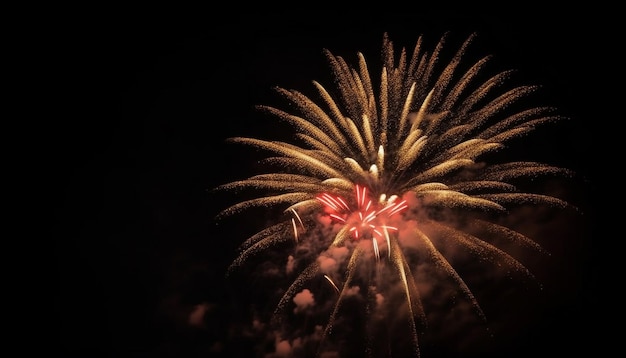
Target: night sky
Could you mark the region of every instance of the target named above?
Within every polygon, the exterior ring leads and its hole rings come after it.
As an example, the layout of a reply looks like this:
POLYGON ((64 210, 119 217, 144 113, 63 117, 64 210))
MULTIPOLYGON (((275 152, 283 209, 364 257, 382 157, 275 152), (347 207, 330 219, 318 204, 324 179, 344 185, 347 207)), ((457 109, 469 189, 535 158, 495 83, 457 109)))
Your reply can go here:
MULTIPOLYGON (((373 63, 378 61, 383 32, 388 32, 393 42, 411 49, 420 34, 433 44, 447 30, 453 35, 452 47, 477 31, 477 52, 495 55, 500 64, 520 70, 530 82, 544 84, 546 100, 572 119, 520 143, 519 154, 576 170, 568 195, 585 214, 576 219, 576 233, 571 227, 546 245, 555 251, 553 266, 540 276, 546 279, 546 297, 538 299, 537 310, 519 314, 529 320, 519 329, 505 328, 503 337, 494 346, 494 356, 520 357, 533 352, 569 354, 577 352, 587 337, 581 331, 581 318, 589 306, 591 281, 592 172, 583 138, 596 114, 586 97, 596 76, 587 69, 602 57, 602 49, 586 49, 583 39, 591 35, 576 18, 529 12, 528 16, 430 12, 376 12, 363 16, 319 13, 312 15, 194 13, 175 17, 162 10, 155 14, 132 11, 83 18, 69 24, 62 24, 64 35, 57 39, 60 59, 69 72, 64 76, 73 91, 66 97, 67 113, 54 130, 55 166, 59 184, 54 214, 58 276, 56 299, 58 357, 253 357, 253 343, 236 332, 249 323, 250 305, 273 305, 262 294, 262 283, 242 276, 232 283, 224 275, 245 236, 236 233, 250 223, 244 221, 230 229, 215 226, 211 219, 230 199, 212 196, 209 190, 220 184, 247 176, 255 168, 255 158, 247 151, 224 144, 224 138, 236 135, 268 136, 283 135, 281 127, 270 127, 251 107, 274 102, 273 86, 297 89, 305 93, 315 94, 311 79, 330 84, 330 73, 322 48, 352 60, 359 50, 373 63)), ((512 300, 513 307, 523 307, 522 303, 512 300)))

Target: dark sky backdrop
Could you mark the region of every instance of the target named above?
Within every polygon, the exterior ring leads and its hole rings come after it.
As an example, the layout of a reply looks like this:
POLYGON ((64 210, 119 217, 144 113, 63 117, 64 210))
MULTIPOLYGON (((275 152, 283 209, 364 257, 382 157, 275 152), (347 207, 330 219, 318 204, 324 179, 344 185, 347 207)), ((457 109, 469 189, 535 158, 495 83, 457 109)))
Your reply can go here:
MULTIPOLYGON (((230 14, 211 12, 179 17, 135 11, 126 15, 116 12, 63 25, 68 35, 58 39, 61 56, 72 72, 68 77, 73 88, 67 117, 59 124, 55 151, 60 185, 54 217, 58 240, 58 282, 56 298, 58 353, 65 357, 80 356, 160 357, 166 352, 179 357, 208 357, 211 344, 223 340, 226 353, 235 350, 225 338, 231 315, 233 322, 246 313, 234 311, 223 275, 239 244, 219 234, 209 221, 223 203, 212 199, 206 189, 245 175, 247 155, 221 143, 230 135, 266 135, 273 132, 254 116, 251 106, 271 102, 273 85, 314 93, 310 80, 328 81, 329 74, 322 48, 350 59, 360 50, 372 63, 378 60, 383 31, 388 31, 394 43, 411 48, 421 33, 433 44, 444 31, 452 31, 457 43, 474 31, 479 33, 478 49, 525 73, 530 80, 546 85, 549 100, 573 120, 528 142, 525 148, 531 155, 573 168, 590 180, 591 170, 586 159, 589 145, 580 140, 595 119, 590 103, 585 101, 594 76, 589 68, 602 55, 602 50, 585 48, 589 32, 578 19, 538 13, 518 18, 514 11, 503 14, 403 11, 395 13, 374 13, 363 16, 318 13, 315 17, 302 15, 230 14), (209 310, 207 328, 194 328, 183 323, 193 306, 204 303, 217 305, 219 312, 209 310)), ((510 349, 576 352, 586 337, 577 327, 588 309, 592 212, 590 201, 592 184, 586 181, 574 198, 587 209, 585 229, 566 252, 563 281, 570 286, 548 306, 560 309, 537 324, 537 330, 511 343, 510 349), (566 339, 547 338, 560 331, 570 336, 566 339)))

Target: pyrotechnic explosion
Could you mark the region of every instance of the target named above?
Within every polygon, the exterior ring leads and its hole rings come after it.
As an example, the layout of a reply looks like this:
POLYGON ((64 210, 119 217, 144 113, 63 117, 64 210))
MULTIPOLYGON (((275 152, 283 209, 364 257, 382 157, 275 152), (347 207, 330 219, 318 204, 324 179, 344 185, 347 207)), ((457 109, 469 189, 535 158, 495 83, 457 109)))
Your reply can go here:
MULTIPOLYGON (((415 357, 420 355, 419 335, 422 329, 428 329, 428 314, 423 303, 424 295, 434 296, 435 287, 455 286, 452 301, 466 300, 474 317, 486 322, 487 318, 457 265, 493 263, 507 271, 509 276, 532 278, 533 274, 516 258, 512 246, 547 254, 533 238, 506 226, 500 219, 513 207, 525 204, 563 208, 569 205, 565 201, 551 195, 521 191, 518 183, 541 176, 572 174, 566 169, 537 162, 517 161, 494 161, 505 143, 525 135, 541 125, 563 119, 552 107, 526 107, 523 100, 538 90, 536 85, 509 85, 515 71, 490 69, 490 55, 471 61, 465 59, 476 35, 471 35, 451 56, 450 62, 443 63, 446 34, 429 53, 420 36, 412 53, 403 48, 397 54, 391 41, 385 33, 382 46, 382 70, 374 77, 363 54, 359 53, 356 67, 324 49, 335 79, 334 87, 328 88, 313 80, 318 97, 310 97, 296 90, 276 88, 288 103, 289 112, 263 104, 257 108, 293 127, 293 142, 242 137, 229 138, 230 142, 253 147, 269 154, 263 163, 268 172, 219 186, 216 191, 251 191, 255 196, 230 206, 219 214, 217 219, 245 212, 255 207, 278 208, 282 214, 245 241, 229 270, 236 270, 249 260, 274 248, 291 247, 285 255, 286 276, 296 275, 277 303, 274 324, 294 325, 288 316, 302 310, 294 298, 305 291, 309 300, 329 299, 327 321, 314 325, 320 349, 341 350, 335 343, 347 338, 337 331, 344 315, 358 315, 362 311, 363 354, 374 356, 381 354, 377 340, 387 341, 383 356, 396 353, 392 337, 404 331, 415 357), (320 278, 327 283, 328 292, 314 291, 306 285, 320 278)), ((281 345, 290 342, 289 333, 283 330, 281 345)), ((291 346, 305 343, 291 339, 291 346)))

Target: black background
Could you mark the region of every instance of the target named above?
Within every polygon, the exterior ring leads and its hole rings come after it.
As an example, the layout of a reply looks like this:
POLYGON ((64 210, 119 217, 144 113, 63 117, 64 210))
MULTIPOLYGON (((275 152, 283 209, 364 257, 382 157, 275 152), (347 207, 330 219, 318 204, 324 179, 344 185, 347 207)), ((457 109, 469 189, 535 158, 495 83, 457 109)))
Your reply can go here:
MULTIPOLYGON (((70 88, 63 101, 67 114, 55 126, 54 163, 58 186, 53 228, 56 232, 58 277, 55 311, 58 315, 57 343, 59 356, 110 357, 211 356, 210 347, 217 340, 234 345, 225 338, 229 320, 238 320, 233 312, 209 315, 205 330, 182 325, 190 307, 207 301, 218 305, 232 302, 224 275, 239 243, 223 236, 210 219, 225 204, 212 198, 206 190, 246 174, 247 155, 222 143, 225 138, 234 135, 266 136, 275 130, 256 118, 251 106, 272 102, 272 85, 312 92, 311 79, 328 83, 329 71, 321 51, 324 47, 350 60, 360 50, 373 62, 378 60, 383 31, 387 31, 394 42, 411 49, 420 34, 432 43, 448 30, 460 41, 473 32, 479 33, 478 51, 495 54, 499 61, 521 71, 547 88, 548 99, 572 120, 527 142, 525 150, 550 162, 577 170, 584 182, 576 200, 585 207, 588 225, 574 249, 573 269, 566 281, 573 284, 566 300, 554 304, 562 312, 537 324, 537 331, 511 343, 510 351, 564 353, 576 352, 588 337, 581 333, 581 321, 591 296, 591 224, 593 219, 591 167, 588 158, 593 142, 587 138, 598 115, 590 89, 596 87, 597 65, 606 55, 596 41, 591 49, 588 40, 597 35, 577 16, 530 11, 526 13, 437 10, 375 11, 365 14, 341 14, 322 11, 311 13, 305 8, 292 13, 201 11, 95 10, 67 23, 58 23, 64 34, 55 39, 62 81, 70 88)), ((221 357, 238 350, 229 346, 221 357)))

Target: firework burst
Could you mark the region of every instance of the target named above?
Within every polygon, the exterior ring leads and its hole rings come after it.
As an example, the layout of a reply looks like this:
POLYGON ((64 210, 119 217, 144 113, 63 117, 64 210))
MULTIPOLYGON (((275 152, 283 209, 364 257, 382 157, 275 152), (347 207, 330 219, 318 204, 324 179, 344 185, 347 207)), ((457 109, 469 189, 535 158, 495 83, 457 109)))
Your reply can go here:
POLYGON ((304 290, 307 283, 322 277, 332 292, 330 313, 319 336, 322 343, 335 334, 347 302, 354 302, 355 291, 362 293, 365 311, 371 318, 365 330, 364 351, 376 356, 375 343, 380 325, 391 312, 404 312, 404 322, 414 354, 419 356, 418 333, 428 322, 422 299, 425 282, 440 280, 453 283, 476 317, 486 322, 486 316, 469 286, 456 267, 458 251, 478 264, 491 262, 505 267, 510 274, 532 278, 532 273, 505 248, 513 245, 545 253, 544 249, 531 238, 497 221, 511 206, 525 204, 567 207, 566 202, 554 196, 525 192, 518 188, 519 180, 544 175, 569 175, 568 170, 536 162, 490 162, 505 143, 530 132, 540 125, 562 119, 552 107, 524 107, 521 100, 538 90, 534 85, 508 85, 514 71, 504 70, 490 74, 490 55, 462 66, 475 34, 463 42, 447 63, 441 65, 446 35, 428 52, 420 36, 412 53, 403 49, 396 54, 393 44, 385 33, 382 46, 382 69, 374 78, 363 55, 358 53, 357 66, 351 66, 341 57, 324 50, 335 79, 335 86, 328 88, 314 80, 317 97, 309 97, 298 91, 281 88, 275 89, 288 102, 289 112, 264 104, 257 108, 293 127, 293 142, 286 142, 244 137, 229 138, 230 142, 250 146, 274 155, 266 157, 264 165, 272 171, 219 186, 218 191, 251 190, 258 194, 223 210, 217 218, 244 213, 254 207, 278 208, 282 214, 243 243, 240 254, 228 270, 235 270, 253 257, 274 247, 290 245, 289 262, 297 261, 297 274, 277 302, 276 322, 282 322, 295 297, 304 290), (335 265, 328 265, 324 258, 330 258, 335 265))

